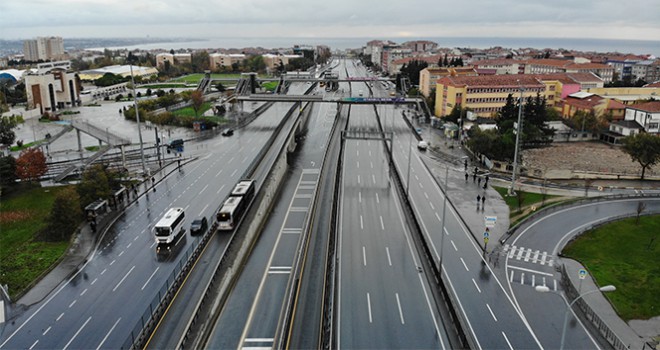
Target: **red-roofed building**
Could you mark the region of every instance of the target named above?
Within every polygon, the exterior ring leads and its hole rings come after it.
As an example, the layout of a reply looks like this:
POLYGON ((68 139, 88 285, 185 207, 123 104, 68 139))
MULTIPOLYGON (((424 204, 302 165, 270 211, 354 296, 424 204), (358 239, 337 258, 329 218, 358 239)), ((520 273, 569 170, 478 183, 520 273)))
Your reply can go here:
POLYGON ((420 82, 419 87, 420 91, 423 95, 428 97, 432 89, 436 87, 436 81, 441 78, 447 76, 478 76, 477 72, 471 67, 449 67, 445 68, 433 67, 428 67, 420 71, 420 82))
POLYGON ((605 64, 595 63, 577 63, 567 60, 547 59, 526 60, 525 71, 526 74, 537 74, 560 73, 592 73, 598 76, 605 82, 611 82, 613 78, 614 68, 605 64))
POLYGON ((569 118, 575 115, 576 112, 581 111, 595 116, 600 119, 610 115, 613 121, 623 120, 625 114, 626 106, 615 100, 588 93, 578 93, 564 99, 562 106, 561 113, 563 118, 569 118))
POLYGON ((638 122, 642 126, 647 133, 660 134, 660 101, 649 102, 631 105, 626 107, 625 114, 625 120, 638 122))

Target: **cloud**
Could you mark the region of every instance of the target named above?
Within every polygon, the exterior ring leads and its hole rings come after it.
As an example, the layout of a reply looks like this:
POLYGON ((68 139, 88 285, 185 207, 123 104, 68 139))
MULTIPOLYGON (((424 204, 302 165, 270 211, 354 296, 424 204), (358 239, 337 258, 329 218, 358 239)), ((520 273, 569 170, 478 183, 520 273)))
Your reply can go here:
POLYGON ((74 37, 142 36, 147 33, 153 36, 170 37, 197 36, 206 37, 229 36, 304 36, 328 37, 367 36, 413 36, 428 37, 442 35, 465 36, 498 36, 517 37, 528 36, 555 37, 559 36, 658 40, 660 31, 660 22, 656 19, 660 10, 660 0, 627 0, 625 4, 618 0, 580 1, 568 0, 474 0, 470 1, 442 0, 413 0, 409 1, 353 0, 311 1, 293 0, 33 0, 0 0, 1 38, 23 38, 41 35, 55 35, 74 37))

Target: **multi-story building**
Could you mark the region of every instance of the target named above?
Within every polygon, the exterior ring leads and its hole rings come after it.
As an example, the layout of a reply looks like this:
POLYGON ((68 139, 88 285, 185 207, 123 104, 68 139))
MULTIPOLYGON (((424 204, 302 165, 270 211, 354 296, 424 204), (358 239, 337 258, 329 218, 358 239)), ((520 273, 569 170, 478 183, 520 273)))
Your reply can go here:
POLYGON ((625 114, 625 121, 634 121, 643 127, 643 130, 648 133, 656 134, 660 134, 660 101, 654 101, 650 102, 642 103, 626 107, 625 114))
POLYGON ((167 61, 170 65, 174 65, 174 55, 170 53, 160 53, 156 55, 156 65, 158 69, 164 69, 167 61))
POLYGON ((411 50, 414 52, 428 52, 436 49, 438 45, 437 43, 431 41, 421 40, 418 40, 414 41, 408 41, 403 43, 402 46, 411 50))
POLYGON ((496 74, 500 75, 503 74, 524 74, 525 62, 523 61, 511 59, 492 59, 490 60, 484 60, 474 61, 473 66, 478 70, 494 70, 496 74))
POLYGON ((529 60, 525 61, 524 73, 529 74, 567 73, 594 73, 605 82, 611 82, 613 78, 614 68, 604 64, 596 63, 577 63, 568 60, 548 59, 538 59, 534 60, 529 60))
POLYGON ((562 118, 571 118, 579 111, 593 115, 600 119, 606 116, 610 116, 612 121, 623 120, 626 108, 626 106, 615 100, 599 96, 594 94, 582 92, 578 92, 570 95, 563 100, 561 111, 562 118))
POLYGON ((25 40, 23 45, 24 49, 24 57, 26 61, 31 61, 35 62, 41 60, 60 60, 66 58, 63 43, 63 39, 60 37, 38 37, 35 39, 25 40))
POLYGON ((643 60, 645 61, 640 61, 636 63, 632 66, 631 72, 631 76, 632 80, 636 80, 641 79, 647 82, 654 82, 655 80, 650 81, 646 79, 654 79, 656 75, 657 71, 660 67, 658 64, 659 60, 643 60))
POLYGON ((246 55, 242 54, 230 54, 214 53, 209 55, 210 64, 211 70, 216 70, 222 67, 230 67, 236 63, 240 64, 244 60, 246 59, 246 55))
POLYGON ((81 87, 80 80, 77 74, 68 72, 61 66, 46 63, 37 65, 37 70, 28 73, 25 77, 25 82, 28 105, 29 109, 39 108, 41 114, 48 112, 54 112, 60 109, 72 107, 78 105, 80 98, 80 91, 81 87))
POLYGON ((478 75, 473 67, 450 67, 446 68, 432 67, 428 67, 420 71, 420 80, 419 89, 422 94, 427 97, 430 95, 432 89, 436 88, 436 81, 441 78, 447 76, 476 76, 478 75))
POLYGON ((629 55, 627 56, 622 56, 608 57, 605 61, 606 64, 612 67, 618 76, 618 80, 631 79, 632 75, 633 65, 643 60, 639 56, 629 55))
POLYGON ((274 70, 281 65, 279 64, 286 66, 290 60, 304 57, 301 55, 290 55, 276 54, 278 55, 272 54, 264 54, 262 56, 266 65, 268 70, 274 70))
POLYGON ((493 117, 506 103, 507 97, 511 94, 517 98, 522 90, 523 98, 534 97, 538 94, 545 97, 546 87, 538 78, 531 75, 493 75, 489 76, 470 76, 444 77, 438 80, 436 90, 436 96, 435 115, 440 117, 448 115, 454 107, 459 105, 470 110, 479 117, 493 117))

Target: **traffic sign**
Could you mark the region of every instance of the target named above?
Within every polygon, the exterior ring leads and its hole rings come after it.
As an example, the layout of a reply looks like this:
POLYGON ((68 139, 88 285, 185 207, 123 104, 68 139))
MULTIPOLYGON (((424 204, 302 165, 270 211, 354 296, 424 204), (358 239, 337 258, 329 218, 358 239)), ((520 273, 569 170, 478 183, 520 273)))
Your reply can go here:
POLYGON ((495 227, 496 222, 497 220, 497 216, 484 216, 485 222, 485 226, 489 228, 490 227, 495 227))
POLYGON ((485 231, 483 235, 485 239, 488 239, 489 237, 489 232, 487 231, 485 231))
POLYGON ((583 280, 585 279, 587 275, 587 271, 584 269, 579 269, 579 277, 582 281, 583 280))

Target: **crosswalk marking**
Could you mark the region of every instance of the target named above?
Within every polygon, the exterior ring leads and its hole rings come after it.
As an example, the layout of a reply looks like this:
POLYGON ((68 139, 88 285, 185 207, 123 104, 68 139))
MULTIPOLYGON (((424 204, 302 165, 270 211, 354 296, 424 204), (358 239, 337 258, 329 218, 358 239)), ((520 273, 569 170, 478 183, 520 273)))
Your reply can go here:
POLYGON ((551 267, 554 265, 554 259, 545 251, 535 250, 528 248, 513 246, 507 244, 503 247, 503 251, 509 259, 521 260, 525 262, 533 263, 551 267))

